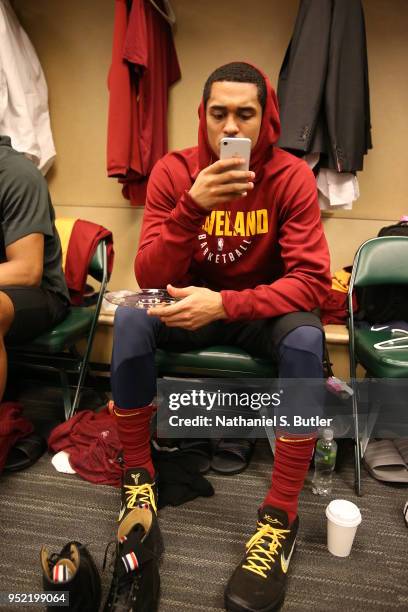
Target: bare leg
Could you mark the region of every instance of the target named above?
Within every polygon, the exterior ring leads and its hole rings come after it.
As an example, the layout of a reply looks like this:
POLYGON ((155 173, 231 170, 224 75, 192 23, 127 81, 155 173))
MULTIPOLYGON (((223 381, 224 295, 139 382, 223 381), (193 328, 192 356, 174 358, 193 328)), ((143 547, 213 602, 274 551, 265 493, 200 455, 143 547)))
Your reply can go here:
POLYGON ((14 306, 8 295, 0 291, 0 402, 3 396, 7 379, 7 355, 4 343, 4 338, 14 319, 14 306))

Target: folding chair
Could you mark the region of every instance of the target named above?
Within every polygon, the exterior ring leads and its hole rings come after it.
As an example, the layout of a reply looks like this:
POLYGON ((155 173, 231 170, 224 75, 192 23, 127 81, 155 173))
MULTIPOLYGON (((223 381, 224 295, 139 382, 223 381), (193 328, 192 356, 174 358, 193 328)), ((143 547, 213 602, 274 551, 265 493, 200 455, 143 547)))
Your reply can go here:
MULTIPOLYGON (((276 365, 272 360, 254 357, 238 347, 218 345, 202 349, 178 352, 161 349, 156 350, 156 365, 158 377, 207 378, 261 378, 270 379, 278 376, 276 365)), ((275 434, 267 427, 266 432, 273 453, 275 448, 275 434)))
MULTIPOLYGON (((54 328, 38 337, 29 344, 10 348, 8 355, 10 363, 25 365, 31 369, 37 369, 55 371, 59 373, 62 389, 64 405, 65 419, 69 418, 74 414, 78 407, 81 392, 88 369, 91 351, 103 297, 109 277, 108 270, 107 245, 106 239, 100 239, 97 245, 87 271, 90 276, 100 283, 95 306, 90 307, 78 306, 71 306, 67 317, 54 328), (71 397, 71 392, 67 373, 73 371, 79 373, 73 401, 71 397), (80 355, 75 344, 82 339, 86 339, 86 348, 83 356, 80 355)), ((61 240, 65 264, 65 255, 68 251, 66 242, 69 236, 64 236, 65 240, 61 240)), ((75 226, 72 220, 71 227, 75 226)))
MULTIPOLYGON (((378 350, 378 343, 389 342, 392 338, 390 329, 381 331, 371 329, 371 327, 356 327, 353 313, 352 300, 353 291, 357 287, 365 287, 374 285, 408 285, 408 237, 396 236, 388 236, 371 239, 362 244, 356 254, 353 265, 348 294, 349 356, 350 360, 350 373, 351 385, 354 392, 352 398, 354 429, 355 486, 357 495, 361 495, 361 461, 369 440, 369 430, 363 436, 359 426, 359 397, 356 374, 356 367, 359 362, 367 371, 367 377, 378 378, 408 378, 408 349, 400 345, 390 346, 390 350, 378 350)), ((408 319, 408 303, 407 305, 407 321, 408 319)))

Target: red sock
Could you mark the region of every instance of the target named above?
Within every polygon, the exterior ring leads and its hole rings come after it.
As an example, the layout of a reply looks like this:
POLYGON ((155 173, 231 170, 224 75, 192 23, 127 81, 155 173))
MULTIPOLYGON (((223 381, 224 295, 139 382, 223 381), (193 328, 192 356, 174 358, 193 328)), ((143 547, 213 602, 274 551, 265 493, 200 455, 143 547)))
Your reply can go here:
POLYGON ((115 405, 114 412, 116 419, 118 434, 123 447, 123 456, 126 469, 131 468, 142 467, 149 471, 150 475, 154 478, 154 468, 152 463, 150 445, 150 422, 153 409, 152 404, 142 408, 130 409, 121 409, 115 405))
POLYGON ((266 496, 262 505, 271 505, 287 512, 290 525, 296 517, 298 505, 298 498, 303 486, 305 477, 308 471, 316 439, 313 434, 309 436, 300 438, 288 435, 277 436, 271 487, 266 496))

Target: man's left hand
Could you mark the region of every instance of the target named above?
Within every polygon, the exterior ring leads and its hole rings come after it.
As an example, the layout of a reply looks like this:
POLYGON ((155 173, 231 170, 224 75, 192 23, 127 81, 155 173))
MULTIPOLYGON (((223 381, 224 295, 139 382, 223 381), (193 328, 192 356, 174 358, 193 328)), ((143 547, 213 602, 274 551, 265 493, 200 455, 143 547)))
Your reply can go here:
POLYGON ((169 327, 178 327, 193 331, 215 320, 227 318, 222 302, 221 294, 206 288, 190 286, 183 288, 177 288, 167 284, 167 290, 169 294, 179 300, 171 305, 155 306, 148 310, 148 315, 154 316, 158 316, 163 323, 169 327))

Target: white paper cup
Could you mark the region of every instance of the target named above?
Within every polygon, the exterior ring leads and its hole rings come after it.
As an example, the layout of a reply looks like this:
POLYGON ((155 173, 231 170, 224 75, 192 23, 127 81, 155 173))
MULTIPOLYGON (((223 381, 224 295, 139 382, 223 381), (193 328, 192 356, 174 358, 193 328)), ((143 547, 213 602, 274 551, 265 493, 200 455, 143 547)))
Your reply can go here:
POLYGON ((359 508, 353 503, 349 501, 341 499, 337 499, 330 502, 326 509, 326 516, 328 520, 327 525, 327 544, 329 552, 335 556, 346 557, 350 554, 357 527, 361 522, 362 518, 359 508))

